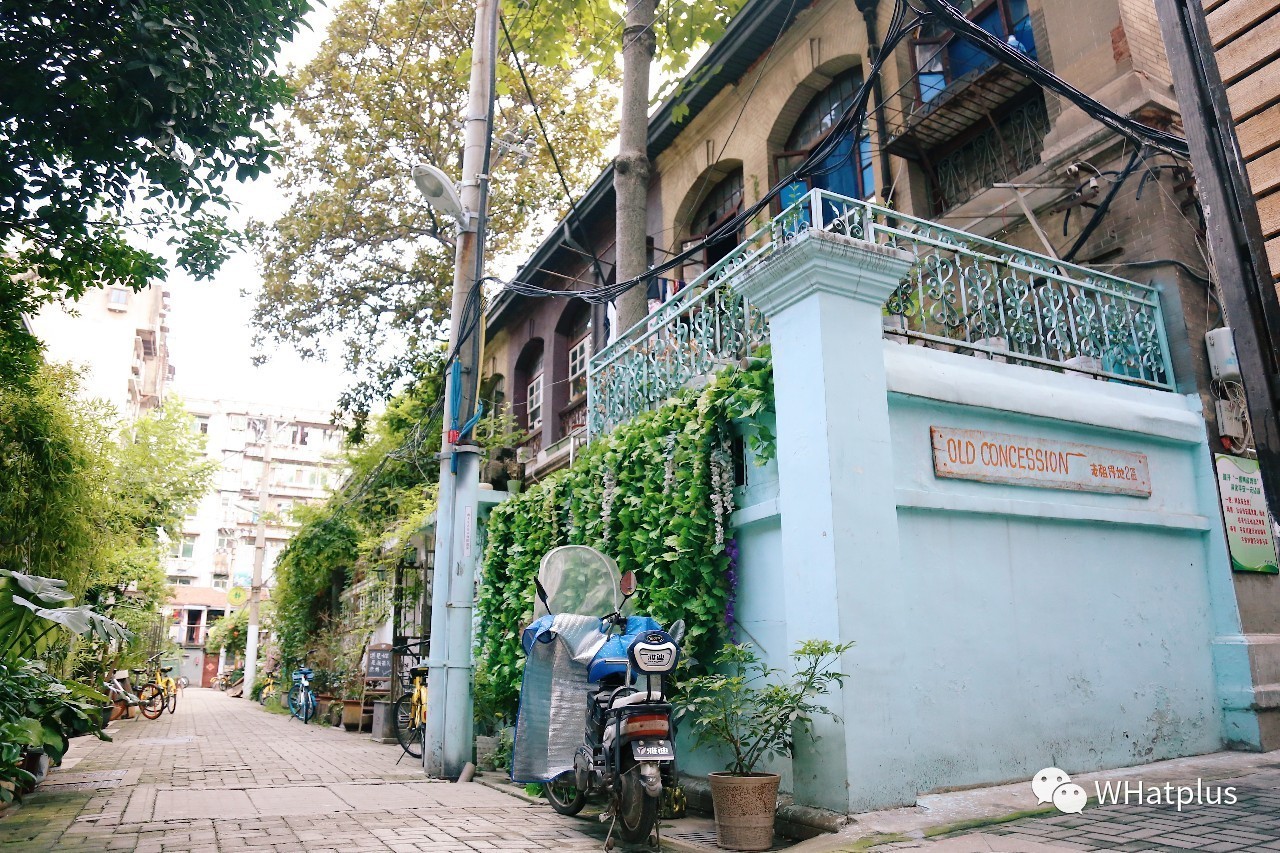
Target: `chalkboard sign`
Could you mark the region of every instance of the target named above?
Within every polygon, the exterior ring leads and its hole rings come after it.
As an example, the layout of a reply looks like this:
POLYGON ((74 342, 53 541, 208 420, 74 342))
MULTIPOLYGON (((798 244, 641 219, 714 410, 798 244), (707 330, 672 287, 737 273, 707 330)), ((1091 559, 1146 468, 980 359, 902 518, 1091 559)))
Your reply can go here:
POLYGON ((370 679, 390 679, 392 674, 392 653, 390 644, 376 644, 370 646, 367 653, 367 664, 365 678, 370 679))

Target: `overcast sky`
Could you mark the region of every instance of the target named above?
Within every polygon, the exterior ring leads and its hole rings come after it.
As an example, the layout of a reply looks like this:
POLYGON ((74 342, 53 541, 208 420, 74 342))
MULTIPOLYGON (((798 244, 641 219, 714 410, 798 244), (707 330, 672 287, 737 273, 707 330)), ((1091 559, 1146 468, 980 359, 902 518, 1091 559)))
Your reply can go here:
MULTIPOLYGON (((288 350, 276 351, 266 365, 255 368, 250 362, 252 354, 250 319, 255 298, 241 295, 242 290, 255 295, 262 287, 255 257, 244 253, 233 256, 213 280, 196 283, 179 271, 172 272, 166 288, 172 292, 169 347, 176 368, 175 391, 185 397, 232 399, 331 410, 348 379, 339 363, 304 362, 288 350)), ((229 195, 241 205, 239 225, 248 215, 269 221, 285 208, 269 175, 250 184, 232 183, 229 195)), ((313 29, 303 29, 293 43, 282 49, 281 64, 302 65, 316 53, 333 12, 329 7, 317 6, 307 18, 313 29)))

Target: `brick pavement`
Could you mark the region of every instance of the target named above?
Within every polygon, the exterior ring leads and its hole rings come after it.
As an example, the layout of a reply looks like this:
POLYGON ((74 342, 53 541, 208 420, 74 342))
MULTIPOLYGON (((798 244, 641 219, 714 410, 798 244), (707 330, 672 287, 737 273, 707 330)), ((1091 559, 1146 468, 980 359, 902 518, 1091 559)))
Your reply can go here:
POLYGON ((1185 805, 1180 812, 1172 805, 1147 805, 1134 801, 1128 804, 1092 805, 1079 814, 1026 818, 932 839, 873 845, 876 850, 920 850, 926 853, 1057 853, 1061 851, 1155 851, 1194 850, 1223 853, 1280 851, 1280 763, 1268 763, 1239 775, 1205 781, 1214 786, 1234 786, 1238 801, 1233 805, 1185 805))
POLYGON ((602 832, 586 821, 558 816, 546 805, 532 805, 480 785, 434 782, 424 779, 420 766, 407 757, 397 765, 399 746, 376 744, 366 736, 302 723, 214 691, 188 689, 174 715, 114 723, 111 744, 82 738, 75 742, 65 765, 20 807, 0 818, 0 853, 42 853, 46 851, 134 851, 138 853, 195 853, 199 851, 281 851, 319 853, 378 851, 524 851, 601 849, 602 832))

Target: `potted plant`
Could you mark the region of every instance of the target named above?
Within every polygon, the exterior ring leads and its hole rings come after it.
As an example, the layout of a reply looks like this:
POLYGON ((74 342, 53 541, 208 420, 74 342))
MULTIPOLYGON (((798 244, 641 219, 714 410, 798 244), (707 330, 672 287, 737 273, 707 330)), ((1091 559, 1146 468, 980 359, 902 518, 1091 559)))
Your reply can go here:
POLYGON ((354 642, 350 636, 342 638, 345 644, 340 654, 336 656, 341 666, 341 697, 343 706, 342 723, 347 730, 357 730, 361 727, 364 701, 364 674, 361 665, 367 643, 367 637, 361 642, 354 642))
POLYGON ((342 715, 342 725, 349 731, 357 730, 361 726, 363 710, 363 700, 359 694, 359 688, 350 685, 344 688, 342 703, 343 708, 342 715))
POLYGON ((793 672, 789 674, 762 661, 751 644, 726 644, 715 658, 716 673, 686 679, 678 705, 686 712, 697 747, 729 748, 734 761, 725 771, 709 774, 719 847, 754 851, 767 850, 772 843, 779 774, 755 771, 762 759, 792 756, 797 724, 807 729, 815 715, 835 715, 816 700, 844 682, 845 674, 831 670, 842 654, 854 645, 821 640, 803 641, 792 654, 793 672))

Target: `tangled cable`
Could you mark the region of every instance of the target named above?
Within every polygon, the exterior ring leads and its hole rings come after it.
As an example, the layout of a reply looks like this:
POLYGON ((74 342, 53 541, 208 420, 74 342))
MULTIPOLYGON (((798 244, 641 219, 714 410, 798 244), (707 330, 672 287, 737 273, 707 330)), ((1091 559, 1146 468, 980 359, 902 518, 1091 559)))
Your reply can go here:
POLYGON ((787 187, 803 179, 828 174, 845 165, 858 146, 851 146, 841 158, 830 163, 823 162, 849 133, 860 133, 866 121, 867 107, 874 83, 893 50, 926 20, 937 20, 961 38, 1045 88, 1059 94, 1114 131, 1138 144, 1184 158, 1188 156, 1187 140, 1119 114, 1067 83, 1018 49, 968 19, 946 0, 918 0, 927 8, 919 9, 906 0, 897 0, 881 49, 851 103, 827 134, 792 172, 779 180, 761 198, 694 243, 639 276, 609 285, 576 290, 554 289, 516 279, 502 283, 505 289, 524 296, 576 298, 595 304, 611 302, 626 291, 678 267, 700 254, 706 246, 734 236, 787 187))

